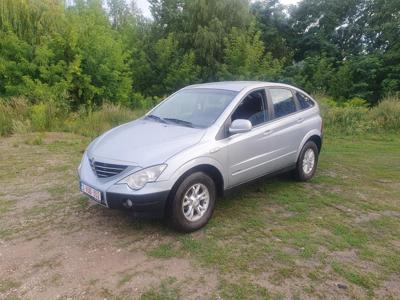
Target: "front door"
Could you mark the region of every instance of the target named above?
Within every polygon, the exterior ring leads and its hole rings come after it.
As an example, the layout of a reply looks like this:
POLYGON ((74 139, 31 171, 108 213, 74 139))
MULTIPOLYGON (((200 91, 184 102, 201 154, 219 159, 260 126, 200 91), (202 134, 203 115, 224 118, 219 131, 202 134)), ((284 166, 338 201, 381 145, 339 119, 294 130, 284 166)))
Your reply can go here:
POLYGON ((266 173, 268 169, 268 161, 273 160, 274 152, 274 144, 269 142, 271 134, 269 127, 270 113, 269 114, 266 98, 265 89, 260 89, 252 92, 243 99, 231 116, 231 121, 238 119, 247 119, 252 123, 253 129, 249 132, 230 136, 227 140, 228 145, 229 177, 229 188, 258 177, 266 173))

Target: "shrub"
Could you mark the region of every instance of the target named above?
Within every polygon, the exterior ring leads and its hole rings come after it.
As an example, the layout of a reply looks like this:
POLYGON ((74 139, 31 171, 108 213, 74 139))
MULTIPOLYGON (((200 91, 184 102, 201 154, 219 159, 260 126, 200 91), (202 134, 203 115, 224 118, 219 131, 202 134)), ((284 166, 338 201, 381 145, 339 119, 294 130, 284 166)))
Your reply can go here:
POLYGON ((368 102, 364 99, 357 97, 353 97, 353 98, 345 102, 344 101, 344 106, 347 107, 366 107, 368 106, 368 102))
POLYGON ((368 112, 368 108, 358 107, 334 107, 325 111, 323 115, 325 124, 325 130, 341 133, 351 134, 351 133, 364 131, 368 129, 368 122, 366 122, 368 112))
POLYGON ((71 116, 67 121, 66 130, 80 134, 85 136, 94 137, 99 135, 105 131, 120 124, 128 122, 135 119, 141 115, 141 111, 137 110, 132 110, 119 105, 105 104, 99 110, 93 111, 89 111, 82 109, 78 112, 71 115, 71 116))
POLYGON ((162 99, 163 98, 157 97, 144 97, 142 94, 138 93, 134 93, 131 99, 132 108, 142 110, 147 110, 153 107, 159 103, 162 99))
MULTIPOLYGON (((33 131, 67 131, 91 137, 97 136, 109 129, 118 125, 135 119, 144 113, 144 109, 157 104, 160 99, 156 98, 147 99, 141 96, 135 99, 135 110, 121 105, 105 104, 96 110, 87 109, 83 106, 77 112, 69 113, 65 107, 52 101, 38 103, 30 106, 25 98, 0 99, 0 135, 4 136, 14 133, 25 133, 33 131)), ((400 130, 400 99, 398 95, 386 97, 376 106, 371 108, 367 107, 364 100, 359 98, 354 98, 349 101, 338 103, 326 95, 317 95, 318 100, 324 120, 326 131, 332 134, 350 134, 370 131, 389 130, 393 131, 400 130)))
POLYGON ((360 98, 354 98, 339 105, 327 96, 319 95, 318 100, 324 120, 326 130, 335 133, 343 133, 348 134, 371 131, 384 130, 400 130, 400 100, 399 96, 389 96, 382 100, 378 105, 371 108, 367 108, 367 102, 360 98))
POLYGON ((13 97, 9 99, 0 99, 0 136, 9 135, 13 133, 13 129, 16 123, 21 122, 27 118, 29 111, 29 107, 28 103, 26 99, 21 97, 13 97))
POLYGON ((41 102, 32 106, 30 112, 30 118, 32 126, 33 131, 48 131, 63 130, 63 122, 67 115, 67 110, 60 105, 52 101, 47 102, 41 102))
POLYGON ((400 130, 400 98, 397 94, 397 96, 389 96, 384 99, 376 106, 372 108, 370 112, 370 116, 372 121, 372 126, 376 128, 380 128, 388 130, 400 130))
POLYGON ((32 131, 32 128, 31 121, 28 119, 24 120, 12 120, 12 133, 18 133, 22 134, 24 133, 28 133, 32 131))
POLYGON ((36 131, 44 131, 47 127, 48 129, 48 124, 46 124, 50 121, 46 113, 46 104, 42 103, 38 103, 40 104, 33 105, 31 109, 31 117, 33 129, 36 131))

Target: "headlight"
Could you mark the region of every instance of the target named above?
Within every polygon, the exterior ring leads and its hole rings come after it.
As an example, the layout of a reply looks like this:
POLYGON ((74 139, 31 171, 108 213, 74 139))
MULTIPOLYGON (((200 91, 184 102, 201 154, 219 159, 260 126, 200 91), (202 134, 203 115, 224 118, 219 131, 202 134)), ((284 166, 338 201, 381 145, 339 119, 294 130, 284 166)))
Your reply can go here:
POLYGON ((122 180, 117 183, 124 183, 128 185, 131 189, 138 190, 142 188, 149 182, 153 182, 157 180, 157 179, 165 169, 168 166, 164 164, 161 165, 153 166, 139 171, 128 176, 122 180))

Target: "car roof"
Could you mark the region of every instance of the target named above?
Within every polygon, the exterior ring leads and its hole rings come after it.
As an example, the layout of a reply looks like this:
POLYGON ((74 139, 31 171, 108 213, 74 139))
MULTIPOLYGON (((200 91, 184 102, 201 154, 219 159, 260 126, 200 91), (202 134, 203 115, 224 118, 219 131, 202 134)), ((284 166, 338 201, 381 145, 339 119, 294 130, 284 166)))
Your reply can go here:
POLYGON ((267 82, 255 81, 224 81, 222 82, 215 82, 199 84, 192 85, 185 87, 185 89, 202 88, 217 89, 221 89, 234 91, 239 92, 246 88, 254 88, 272 86, 278 86, 294 88, 292 86, 280 83, 267 82))

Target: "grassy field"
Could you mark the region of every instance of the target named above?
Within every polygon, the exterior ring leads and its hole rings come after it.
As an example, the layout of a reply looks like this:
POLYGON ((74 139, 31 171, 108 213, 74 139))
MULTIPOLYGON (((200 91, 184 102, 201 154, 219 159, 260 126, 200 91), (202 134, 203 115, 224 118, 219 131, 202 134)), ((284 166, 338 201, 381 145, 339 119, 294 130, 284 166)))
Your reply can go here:
POLYGON ((364 135, 337 137, 326 135, 316 178, 307 183, 298 183, 286 176, 270 179, 244 188, 238 193, 219 200, 212 220, 204 229, 189 235, 178 234, 167 227, 163 221, 135 219, 127 213, 109 210, 88 202, 78 191, 76 168, 89 139, 68 133, 43 133, 39 134, 20 134, 0 139, 0 298, 11 299, 21 298, 50 299, 58 298, 155 299, 276 299, 330 298, 334 299, 355 298, 400 299, 400 135, 364 135))

